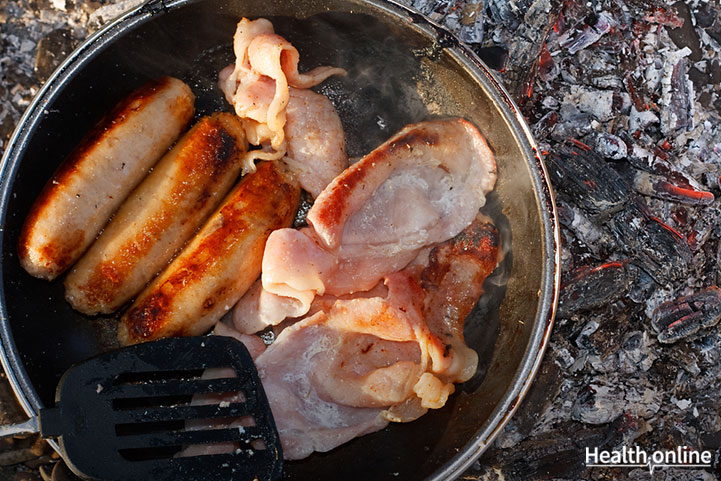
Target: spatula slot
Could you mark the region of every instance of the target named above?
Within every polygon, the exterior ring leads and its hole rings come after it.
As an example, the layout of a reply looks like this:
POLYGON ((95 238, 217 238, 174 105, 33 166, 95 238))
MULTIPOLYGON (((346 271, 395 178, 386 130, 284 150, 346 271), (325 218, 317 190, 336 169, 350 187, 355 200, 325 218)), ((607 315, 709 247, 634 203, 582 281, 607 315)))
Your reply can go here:
POLYGON ((173 431, 180 431, 185 429, 185 423, 181 420, 179 421, 162 421, 138 423, 129 423, 117 424, 115 427, 116 436, 129 436, 141 434, 158 433, 173 431))
POLYGON ((170 447, 148 448, 140 448, 124 449, 118 450, 119 455, 128 461, 135 462, 156 460, 173 458, 181 451, 181 447, 177 446, 168 446, 170 447))
POLYGON ((260 379, 247 349, 235 339, 218 336, 211 337, 167 339, 137 345, 104 354, 80 364, 66 373, 58 390, 56 407, 44 415, 44 424, 50 429, 53 419, 58 418, 58 426, 50 431, 60 436, 67 458, 79 461, 73 465, 90 479, 158 480, 157 471, 173 473, 168 479, 195 481, 202 479, 278 479, 282 470, 282 454, 280 442, 260 379))
POLYGON ((128 411, 148 408, 161 407, 170 408, 189 404, 193 396, 185 395, 167 395, 165 396, 156 396, 150 397, 146 396, 140 397, 134 397, 115 399, 112 400, 112 408, 116 411, 128 411))
POLYGON ((113 381, 113 385, 119 385, 173 381, 199 379, 202 375, 205 369, 200 368, 190 370, 186 369, 182 370, 178 370, 139 372, 125 372, 118 375, 113 381))
POLYGON ((209 456, 221 454, 243 455, 254 456, 263 451, 267 451, 267 447, 263 439, 256 439, 248 443, 244 443, 242 447, 240 443, 212 443, 200 445, 194 445, 188 446, 176 455, 176 457, 183 458, 201 456, 209 456))
POLYGON ((174 432, 152 433, 147 433, 118 437, 116 443, 118 450, 141 448, 155 448, 159 447, 201 445, 224 442, 238 442, 249 446, 252 441, 262 437, 262 430, 257 426, 242 427, 243 426, 218 429, 188 430, 174 432))
POLYGON ((117 426, 122 426, 126 424, 142 424, 163 421, 190 420, 194 422, 207 421, 219 422, 219 419, 228 419, 232 422, 252 414, 253 410, 253 403, 220 402, 212 404, 202 404, 196 403, 192 404, 176 405, 165 407, 143 407, 139 409, 127 410, 117 415, 117 426))
POLYGON ((169 380, 150 382, 140 382, 115 386, 106 391, 106 395, 116 398, 134 398, 202 394, 207 394, 212 393, 217 394, 241 392, 246 383, 246 379, 235 377, 223 377, 225 378, 201 379, 191 379, 169 380))

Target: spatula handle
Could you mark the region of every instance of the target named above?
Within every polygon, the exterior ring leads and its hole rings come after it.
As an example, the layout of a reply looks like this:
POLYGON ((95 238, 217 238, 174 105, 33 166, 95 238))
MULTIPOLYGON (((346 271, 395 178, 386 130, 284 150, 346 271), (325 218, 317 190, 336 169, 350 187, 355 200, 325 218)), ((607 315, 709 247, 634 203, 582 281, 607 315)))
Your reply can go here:
POLYGON ((3 426, 0 426, 0 439, 17 435, 22 434, 30 434, 39 432, 39 426, 38 417, 33 417, 22 423, 15 424, 3 426))

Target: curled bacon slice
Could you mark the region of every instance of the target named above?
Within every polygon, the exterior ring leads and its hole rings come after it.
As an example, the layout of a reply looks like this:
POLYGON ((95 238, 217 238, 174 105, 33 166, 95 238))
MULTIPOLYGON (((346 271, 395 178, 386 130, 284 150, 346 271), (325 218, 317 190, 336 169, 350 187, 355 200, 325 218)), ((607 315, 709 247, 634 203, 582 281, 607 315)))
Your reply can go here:
POLYGON ((453 118, 410 125, 334 179, 319 195, 307 216, 310 227, 302 230, 280 229, 270 235, 264 253, 262 269, 262 292, 256 292, 257 298, 243 300, 237 308, 239 315, 252 315, 261 321, 255 325, 274 325, 286 318, 302 316, 307 312, 315 296, 327 293, 337 296, 370 289, 385 276, 401 269, 414 259, 422 248, 451 238, 471 223, 485 202, 485 194, 493 188, 496 178, 495 158, 481 134, 471 123, 459 118, 453 118))
POLYGON ((233 105, 236 113, 244 122, 244 127, 249 141, 255 145, 266 145, 264 149, 251 151, 246 154, 244 171, 253 171, 255 159, 272 160, 281 158, 286 152, 284 127, 286 122, 286 109, 289 99, 289 87, 306 88, 316 85, 332 75, 347 75, 344 69, 329 67, 318 67, 304 74, 298 72, 299 52, 287 40, 275 33, 271 22, 265 19, 251 20, 244 18, 238 23, 234 39, 235 64, 225 68, 219 73, 219 85, 229 103, 233 105))

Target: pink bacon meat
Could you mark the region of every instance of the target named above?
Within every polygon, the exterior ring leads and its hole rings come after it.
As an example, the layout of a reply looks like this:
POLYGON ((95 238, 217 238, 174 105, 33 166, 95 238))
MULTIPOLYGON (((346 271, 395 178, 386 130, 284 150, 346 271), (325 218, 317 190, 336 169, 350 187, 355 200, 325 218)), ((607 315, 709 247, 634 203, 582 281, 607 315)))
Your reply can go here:
POLYGON ((227 99, 234 107, 236 113, 242 120, 246 134, 251 144, 264 145, 264 149, 249 152, 246 156, 244 171, 253 171, 255 159, 274 160, 282 158, 286 151, 284 127, 286 123, 286 107, 290 99, 289 87, 304 89, 314 86, 333 75, 347 75, 344 69, 329 67, 318 67, 304 74, 298 72, 299 52, 287 40, 275 33, 271 22, 265 19, 251 20, 244 18, 238 23, 234 39, 235 64, 227 67, 219 73, 219 84, 227 99))
POLYGON ((281 229, 270 234, 264 253, 262 271, 262 288, 257 286, 236 306, 236 323, 243 332, 250 333, 269 325, 274 325, 289 317, 298 317, 307 313, 315 296, 327 293, 337 296, 371 289, 385 276, 406 266, 422 248, 452 238, 472 222, 496 181, 496 167, 493 154, 481 134, 470 122, 457 118, 424 122, 408 126, 358 162, 347 169, 321 192, 307 216, 311 227, 299 230, 281 229), (243 319, 249 324, 242 328, 243 319))
POLYGON ((390 422, 407 422, 416 419, 428 410, 442 407, 454 389, 453 383, 467 381, 476 370, 478 355, 464 343, 463 328, 465 319, 481 295, 483 282, 502 259, 500 236, 492 221, 479 213, 473 223, 452 239, 425 251, 403 271, 390 274, 370 291, 338 297, 328 295, 316 297, 307 317, 285 327, 266 350, 255 348, 258 337, 241 334, 220 323, 215 333, 237 337, 257 354, 256 363, 276 421, 286 459, 301 459, 316 451, 326 452, 355 437, 382 429, 390 422))

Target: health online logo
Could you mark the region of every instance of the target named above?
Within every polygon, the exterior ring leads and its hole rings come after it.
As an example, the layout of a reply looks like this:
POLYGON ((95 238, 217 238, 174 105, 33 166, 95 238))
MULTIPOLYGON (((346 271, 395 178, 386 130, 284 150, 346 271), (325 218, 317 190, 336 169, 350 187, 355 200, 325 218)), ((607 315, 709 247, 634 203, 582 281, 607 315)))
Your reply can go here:
POLYGON ((602 450, 597 447, 592 449, 587 447, 585 453, 585 463, 587 467, 615 467, 638 468, 647 468, 652 475, 655 469, 671 467, 704 468, 710 468, 713 457, 711 451, 697 451, 684 446, 678 447, 674 450, 659 450, 648 453, 638 446, 628 447, 624 446, 619 450, 602 450))

